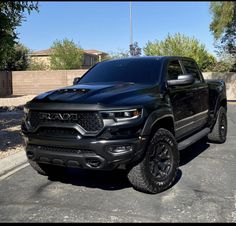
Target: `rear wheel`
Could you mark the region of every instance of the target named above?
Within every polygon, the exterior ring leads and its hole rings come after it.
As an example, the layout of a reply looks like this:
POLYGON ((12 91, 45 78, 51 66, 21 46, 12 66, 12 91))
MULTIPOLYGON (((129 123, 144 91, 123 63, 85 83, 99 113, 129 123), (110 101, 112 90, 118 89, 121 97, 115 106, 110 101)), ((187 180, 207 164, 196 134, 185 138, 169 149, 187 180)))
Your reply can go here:
POLYGON ((179 162, 179 154, 176 141, 174 137, 171 132, 165 129, 161 128, 156 131, 156 132, 151 139, 146 152, 145 156, 141 162, 132 168, 128 174, 128 178, 133 187, 141 191, 149 193, 158 193, 163 191, 170 187, 174 183, 177 173, 179 162))
POLYGON ((217 119, 212 131, 209 135, 208 133, 208 139, 210 142, 223 143, 226 141, 227 131, 227 118, 226 111, 224 107, 220 107, 220 109, 218 111, 217 119))

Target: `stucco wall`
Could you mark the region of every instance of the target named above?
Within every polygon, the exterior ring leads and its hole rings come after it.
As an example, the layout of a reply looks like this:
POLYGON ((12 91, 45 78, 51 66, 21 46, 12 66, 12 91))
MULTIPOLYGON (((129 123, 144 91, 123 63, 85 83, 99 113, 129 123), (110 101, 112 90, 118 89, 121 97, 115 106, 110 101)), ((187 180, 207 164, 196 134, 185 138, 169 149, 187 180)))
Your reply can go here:
POLYGON ((31 56, 31 58, 32 62, 39 63, 43 63, 47 68, 48 70, 50 67, 50 58, 47 56, 31 56))

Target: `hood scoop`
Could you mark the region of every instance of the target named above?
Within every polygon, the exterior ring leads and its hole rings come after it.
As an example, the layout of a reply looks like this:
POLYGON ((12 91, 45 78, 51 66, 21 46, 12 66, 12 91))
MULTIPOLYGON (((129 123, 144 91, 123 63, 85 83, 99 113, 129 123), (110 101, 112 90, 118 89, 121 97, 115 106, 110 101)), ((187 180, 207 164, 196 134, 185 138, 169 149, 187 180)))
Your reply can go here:
POLYGON ((62 94, 66 93, 83 94, 87 93, 89 90, 90 89, 84 89, 82 88, 78 89, 74 88, 72 89, 61 89, 57 91, 57 93, 62 94))

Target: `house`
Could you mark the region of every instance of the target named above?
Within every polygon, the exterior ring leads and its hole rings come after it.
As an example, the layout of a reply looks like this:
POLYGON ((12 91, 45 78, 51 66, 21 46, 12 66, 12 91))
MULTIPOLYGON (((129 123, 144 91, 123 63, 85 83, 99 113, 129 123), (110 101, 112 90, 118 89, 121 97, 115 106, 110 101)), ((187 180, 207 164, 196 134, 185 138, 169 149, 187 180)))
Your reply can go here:
MULTIPOLYGON (((100 62, 102 59, 103 58, 107 56, 108 54, 104 52, 97 50, 93 50, 93 49, 91 50, 83 50, 84 54, 84 61, 82 67, 83 69, 87 69, 94 65, 96 62, 100 62)), ((35 51, 29 54, 29 55, 32 60, 32 61, 45 64, 49 69, 50 67, 50 56, 52 52, 52 49, 47 49, 45 50, 35 51)))

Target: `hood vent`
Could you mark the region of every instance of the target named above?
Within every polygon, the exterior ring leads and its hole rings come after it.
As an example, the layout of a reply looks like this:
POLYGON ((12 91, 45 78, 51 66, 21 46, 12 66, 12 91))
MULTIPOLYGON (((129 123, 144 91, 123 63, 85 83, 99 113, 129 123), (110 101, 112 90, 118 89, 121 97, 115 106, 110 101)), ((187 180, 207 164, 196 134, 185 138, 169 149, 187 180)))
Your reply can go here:
POLYGON ((88 92, 90 90, 86 89, 77 89, 73 88, 75 89, 61 89, 57 91, 57 92, 61 94, 66 93, 71 93, 84 94, 88 92))

